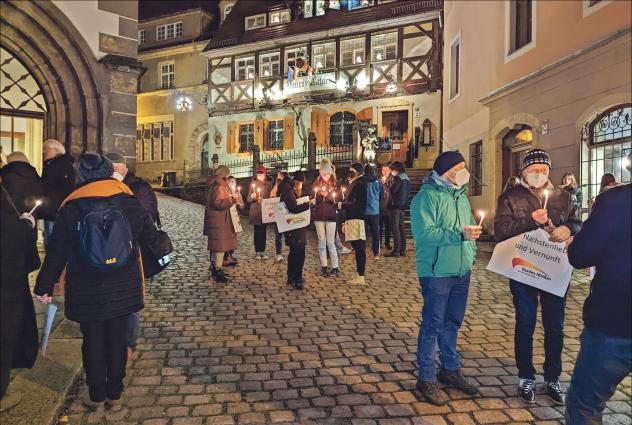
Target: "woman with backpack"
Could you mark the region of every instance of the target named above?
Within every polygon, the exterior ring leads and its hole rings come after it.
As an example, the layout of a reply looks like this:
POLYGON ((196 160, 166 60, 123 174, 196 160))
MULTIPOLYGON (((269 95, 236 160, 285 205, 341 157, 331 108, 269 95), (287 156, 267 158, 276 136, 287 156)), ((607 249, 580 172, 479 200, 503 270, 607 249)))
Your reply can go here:
POLYGON ((129 188, 123 183, 111 177, 114 170, 110 160, 96 153, 83 153, 77 172, 82 182, 62 203, 52 232, 48 240, 46 257, 38 275, 34 291, 39 301, 45 304, 52 302, 53 287, 66 266, 65 314, 68 319, 79 323, 83 338, 82 353, 88 391, 82 402, 90 408, 99 408, 106 404, 110 410, 120 410, 127 357, 127 342, 126 333, 128 316, 143 308, 143 278, 139 252, 139 245, 151 245, 157 241, 158 233, 151 218, 129 188), (107 236, 102 229, 109 229, 107 236))
POLYGON ((325 158, 321 161, 319 171, 320 175, 313 184, 314 192, 314 197, 311 202, 313 206, 312 217, 318 238, 318 244, 321 267, 321 276, 326 277, 331 276, 338 277, 339 273, 338 257, 335 242, 337 223, 337 218, 336 197, 341 201, 341 193, 338 193, 337 181, 333 166, 328 158, 325 158), (328 270, 327 263, 327 251, 331 260, 331 271, 328 270))
POLYGON ((215 175, 210 178, 208 182, 207 201, 205 215, 205 226, 204 230, 207 237, 207 246, 211 259, 211 270, 212 276, 217 283, 228 283, 228 275, 224 272, 223 267, 224 253, 233 250, 237 249, 237 237, 233 224, 230 210, 234 205, 239 204, 241 197, 240 192, 232 193, 229 188, 227 180, 231 172, 228 167, 221 165, 215 170, 215 175))

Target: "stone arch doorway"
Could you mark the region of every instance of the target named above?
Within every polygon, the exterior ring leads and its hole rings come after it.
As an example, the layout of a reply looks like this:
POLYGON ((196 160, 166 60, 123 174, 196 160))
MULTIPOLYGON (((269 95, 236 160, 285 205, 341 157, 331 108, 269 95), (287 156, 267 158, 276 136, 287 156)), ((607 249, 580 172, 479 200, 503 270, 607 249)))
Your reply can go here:
POLYGON ((516 176, 520 177, 520 167, 523 159, 526 153, 533 145, 533 131, 532 127, 526 124, 519 124, 507 132, 502 138, 502 186, 512 176, 516 176))
POLYGON ((209 153, 210 149, 209 142, 209 136, 207 131, 202 138, 202 143, 201 141, 202 148, 200 157, 201 169, 203 171, 208 171, 210 167, 209 162, 209 153))
MULTIPOLYGON (((107 80, 94 55, 83 38, 64 14, 51 2, 28 2, 8 0, 1 3, 0 22, 2 29, 0 36, 0 47, 20 62, 38 84, 45 104, 42 139, 53 138, 64 143, 68 151, 77 157, 83 150, 102 151, 104 132, 104 116, 100 90, 98 81, 107 80)), ((3 108, 3 113, 11 113, 3 108)))

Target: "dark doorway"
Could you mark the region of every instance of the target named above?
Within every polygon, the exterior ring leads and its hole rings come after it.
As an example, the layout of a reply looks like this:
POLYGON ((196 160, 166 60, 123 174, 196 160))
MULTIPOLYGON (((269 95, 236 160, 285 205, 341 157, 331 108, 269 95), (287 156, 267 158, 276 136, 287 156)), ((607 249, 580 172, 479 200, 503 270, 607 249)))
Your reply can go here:
POLYGON ((532 148, 533 136, 532 128, 527 125, 517 125, 514 129, 510 130, 503 138, 502 144, 503 148, 503 186, 510 176, 516 176, 521 177, 521 172, 520 167, 523 159, 528 149, 532 148))
POLYGON ((208 134, 206 134, 203 139, 202 145, 201 160, 201 169, 204 170, 208 170, 209 168, 209 138, 208 134))
POLYGON ((391 160, 405 160, 408 147, 408 110, 403 110, 401 111, 391 111, 382 113, 382 133, 385 140, 391 147, 391 160))

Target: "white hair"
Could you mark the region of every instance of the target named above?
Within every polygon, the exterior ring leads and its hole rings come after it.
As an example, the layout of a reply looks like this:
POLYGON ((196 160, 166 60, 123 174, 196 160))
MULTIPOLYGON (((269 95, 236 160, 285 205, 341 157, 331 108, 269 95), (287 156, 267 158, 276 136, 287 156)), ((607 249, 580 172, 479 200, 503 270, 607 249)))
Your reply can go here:
POLYGON ((47 139, 43 144, 43 148, 44 150, 48 149, 52 149, 56 151, 59 155, 62 155, 66 153, 66 152, 65 148, 63 144, 57 140, 53 139, 47 139))
POLYGON ((19 151, 16 151, 11 153, 6 156, 6 161, 7 163, 16 162, 20 162, 29 163, 28 159, 24 153, 19 151))

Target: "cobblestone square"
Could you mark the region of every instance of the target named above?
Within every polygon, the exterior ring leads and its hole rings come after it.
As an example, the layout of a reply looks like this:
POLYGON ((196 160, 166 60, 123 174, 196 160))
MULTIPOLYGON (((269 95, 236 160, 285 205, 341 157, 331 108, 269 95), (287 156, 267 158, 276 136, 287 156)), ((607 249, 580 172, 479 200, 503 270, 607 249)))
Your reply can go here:
MULTIPOLYGON (((419 401, 414 389, 416 378, 416 354, 421 300, 412 250, 406 258, 367 260, 367 287, 347 286, 343 279, 320 279, 315 235, 310 236, 306 264, 306 289, 301 292, 285 286, 285 264, 252 259, 252 228, 246 224, 239 240, 239 267, 229 271, 231 283, 217 286, 209 277, 206 240, 201 233, 204 207, 177 199, 159 196, 162 223, 174 241, 177 256, 176 263, 150 283, 142 318, 137 357, 128 370, 123 410, 115 413, 89 412, 81 404, 82 387, 68 399, 68 424, 105 423, 154 425, 288 423, 321 423, 367 425, 425 424, 556 423, 563 422, 563 407, 555 406, 543 395, 538 395, 535 405, 526 407, 516 396, 516 370, 513 357, 514 312, 506 279, 485 270, 489 254, 481 254, 473 272, 467 312, 458 343, 464 373, 477 382, 482 396, 473 398, 448 389, 452 402, 441 408, 419 401)), ((563 385, 566 389, 579 346, 578 338, 582 329, 581 308, 590 284, 586 275, 576 271, 572 280, 566 310, 563 385)), ((631 424, 631 379, 627 376, 606 409, 606 423, 631 424)), ((543 336, 539 325, 534 340, 534 356, 539 374, 543 361, 543 336)), ((350 277, 354 269, 353 253, 342 257, 341 268, 344 277, 350 277)), ((269 253, 274 248, 271 229, 268 238, 269 253)))

